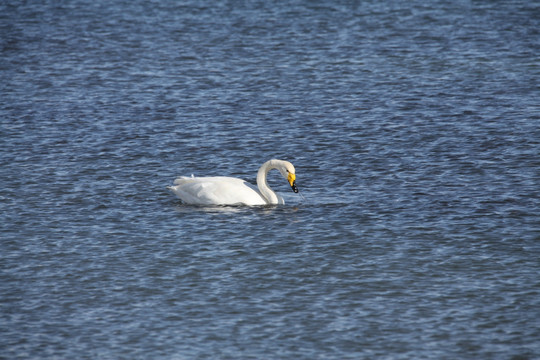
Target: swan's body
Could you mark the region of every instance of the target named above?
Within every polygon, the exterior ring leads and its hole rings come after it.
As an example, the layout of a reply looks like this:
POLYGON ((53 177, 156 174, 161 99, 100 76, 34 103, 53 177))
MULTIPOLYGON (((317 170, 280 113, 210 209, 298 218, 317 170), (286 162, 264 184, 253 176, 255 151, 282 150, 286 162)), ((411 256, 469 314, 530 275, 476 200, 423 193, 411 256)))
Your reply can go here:
POLYGON ((273 169, 279 170, 283 177, 287 179, 294 192, 298 192, 295 181, 295 171, 294 166, 289 162, 275 159, 268 161, 261 166, 257 175, 257 187, 239 178, 227 177, 179 177, 169 189, 186 204, 203 205, 255 205, 284 204, 284 199, 273 191, 268 185, 266 179, 268 172, 273 169))

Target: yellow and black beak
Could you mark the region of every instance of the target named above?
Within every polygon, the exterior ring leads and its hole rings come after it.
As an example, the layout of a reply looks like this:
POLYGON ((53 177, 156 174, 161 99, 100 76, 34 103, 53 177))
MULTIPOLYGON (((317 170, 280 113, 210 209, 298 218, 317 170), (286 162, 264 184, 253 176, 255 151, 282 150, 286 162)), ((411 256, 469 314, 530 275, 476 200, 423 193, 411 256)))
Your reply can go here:
POLYGON ((296 178, 295 174, 289 172, 288 175, 288 179, 287 179, 293 191, 293 192, 298 193, 298 188, 297 188, 295 180, 296 178))

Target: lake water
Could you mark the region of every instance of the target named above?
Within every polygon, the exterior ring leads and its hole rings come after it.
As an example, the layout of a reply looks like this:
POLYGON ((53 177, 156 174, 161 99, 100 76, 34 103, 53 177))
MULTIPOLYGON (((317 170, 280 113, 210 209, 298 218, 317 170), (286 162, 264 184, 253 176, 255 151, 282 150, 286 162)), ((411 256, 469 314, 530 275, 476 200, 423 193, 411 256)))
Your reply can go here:
POLYGON ((217 1, 205 5, 198 1, 6 1, 0 4, 0 358, 11 359, 529 359, 540 358, 540 4, 536 1, 283 1, 217 1), (293 162, 302 200, 276 172, 270 174, 270 185, 286 197, 286 205, 276 207, 196 207, 183 205, 167 188, 178 175, 228 175, 254 182, 259 165, 273 157, 293 162))

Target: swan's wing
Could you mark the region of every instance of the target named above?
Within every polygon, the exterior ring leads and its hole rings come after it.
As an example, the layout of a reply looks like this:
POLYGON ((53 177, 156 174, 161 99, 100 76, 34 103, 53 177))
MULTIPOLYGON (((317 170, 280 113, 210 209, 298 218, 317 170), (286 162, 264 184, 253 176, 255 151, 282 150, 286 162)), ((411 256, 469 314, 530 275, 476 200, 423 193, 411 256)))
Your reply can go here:
POLYGON ((169 188, 184 202, 188 204, 209 205, 233 205, 237 204, 256 205, 264 205, 266 202, 255 188, 250 184, 241 179, 226 177, 181 177, 175 180, 174 185, 176 185, 169 188))

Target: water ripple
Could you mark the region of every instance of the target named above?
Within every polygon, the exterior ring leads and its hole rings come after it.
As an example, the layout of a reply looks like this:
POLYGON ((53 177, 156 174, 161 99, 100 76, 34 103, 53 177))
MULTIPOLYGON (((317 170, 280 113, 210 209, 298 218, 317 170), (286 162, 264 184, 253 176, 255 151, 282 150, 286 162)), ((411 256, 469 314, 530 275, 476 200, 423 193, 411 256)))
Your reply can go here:
POLYGON ((0 347, 8 358, 318 358, 533 358, 540 354, 538 316, 540 284, 538 280, 540 184, 538 105, 538 8, 524 0, 505 3, 375 2, 320 4, 293 1, 278 5, 265 2, 200 4, 196 2, 74 2, 67 4, 39 4, 8 1, 0 5, 0 95, 0 180, 1 244, 0 281, 0 347), (233 175, 254 183, 258 167, 271 157, 293 161, 302 199, 277 177, 269 179, 271 186, 286 197, 287 206, 254 208, 185 206, 166 190, 177 175, 233 175))

